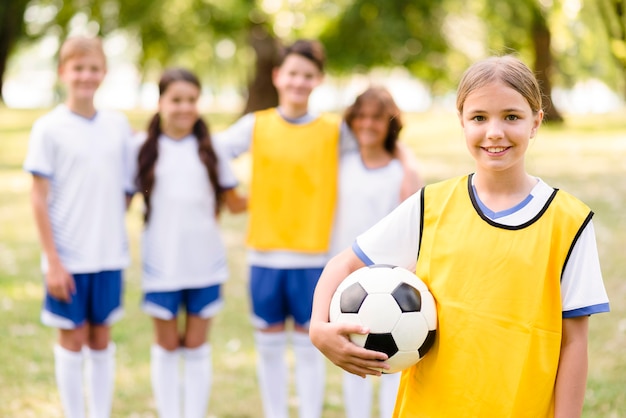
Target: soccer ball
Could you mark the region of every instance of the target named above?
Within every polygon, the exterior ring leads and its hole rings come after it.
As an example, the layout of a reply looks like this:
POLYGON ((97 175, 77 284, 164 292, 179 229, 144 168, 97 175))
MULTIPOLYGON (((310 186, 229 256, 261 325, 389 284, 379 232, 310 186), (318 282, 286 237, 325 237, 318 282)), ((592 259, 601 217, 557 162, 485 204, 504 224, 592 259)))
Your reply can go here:
POLYGON ((436 336, 437 318, 435 300, 425 284, 413 273, 403 268, 387 265, 372 265, 356 270, 340 283, 331 300, 329 317, 331 322, 356 324, 369 328, 370 333, 366 335, 350 334, 351 341, 360 347, 385 353, 389 356, 387 362, 391 367, 383 373, 393 373, 406 369, 421 360, 431 347, 436 336))

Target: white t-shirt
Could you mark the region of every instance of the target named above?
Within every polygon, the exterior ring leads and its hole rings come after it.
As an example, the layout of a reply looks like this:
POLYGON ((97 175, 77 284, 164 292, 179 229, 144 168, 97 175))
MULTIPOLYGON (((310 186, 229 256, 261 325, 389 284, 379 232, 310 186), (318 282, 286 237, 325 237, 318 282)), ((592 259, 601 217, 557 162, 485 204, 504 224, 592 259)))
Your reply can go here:
MULTIPOLYGON (((421 209, 420 200, 421 190, 406 200, 395 210, 369 230, 358 237, 353 245, 353 249, 359 258, 367 264, 387 264, 396 265, 414 271, 418 254, 421 209)), ((561 284, 562 309, 565 317, 579 316, 608 311, 608 298, 602 279, 593 223, 589 222, 574 246, 563 273, 561 284)), ((542 209, 554 190, 540 179, 531 192, 531 196, 513 210, 496 213, 498 214, 482 212, 494 221, 503 225, 513 226, 520 225, 534 218, 542 209)))
MULTIPOLYGON (((142 284, 144 291, 168 291, 204 287, 224 282, 228 276, 226 252, 215 214, 215 201, 213 188, 210 182, 206 168, 199 159, 197 138, 191 135, 176 141, 162 134, 158 140, 158 157, 155 168, 155 182, 151 197, 151 208, 150 217, 142 235, 142 255, 143 273, 142 284)), ((218 175, 220 186, 227 189, 236 187, 237 181, 226 158, 221 158, 218 154, 218 175)))
MULTIPOLYGON (((89 119, 71 112, 65 105, 60 105, 33 123, 24 169, 32 174, 48 178, 50 183, 48 210, 56 249, 65 268, 72 274, 124 269, 129 264, 129 258, 125 224, 125 192, 132 190, 130 173, 125 164, 132 134, 130 126, 125 116, 118 112, 99 110, 93 118, 89 119)), ((42 255, 42 271, 47 272, 47 260, 42 255)))
POLYGON ((338 196, 331 246, 330 255, 333 256, 351 245, 356 237, 392 211, 400 202, 400 190, 403 177, 403 169, 401 163, 396 159, 391 160, 386 166, 372 169, 366 167, 358 151, 354 151, 343 154, 340 161, 339 187, 338 196))
MULTIPOLYGON (((310 254, 291 251, 260 251, 249 249, 248 254, 248 263, 252 265, 271 268, 322 268, 328 260, 328 254, 310 254)), ((235 158, 250 150, 255 123, 255 116, 253 112, 245 115, 224 131, 213 134, 216 146, 222 153, 230 158, 235 158)), ((340 148, 338 152, 343 153, 356 149, 356 142, 351 131, 344 122, 340 126, 340 148)), ((289 122, 295 124, 309 123, 319 117, 312 114, 307 114, 295 120, 284 118, 289 122)))

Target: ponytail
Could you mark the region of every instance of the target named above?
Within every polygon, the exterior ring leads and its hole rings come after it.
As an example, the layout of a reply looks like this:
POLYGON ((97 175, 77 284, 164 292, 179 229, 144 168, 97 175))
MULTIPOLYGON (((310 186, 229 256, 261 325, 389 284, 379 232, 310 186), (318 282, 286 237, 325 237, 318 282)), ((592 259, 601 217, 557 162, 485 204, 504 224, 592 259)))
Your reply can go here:
POLYGON ((147 137, 140 150, 138 156, 138 168, 136 178, 136 186, 143 196, 145 205, 144 222, 148 222, 151 208, 150 203, 150 199, 155 181, 155 167, 158 156, 158 139, 161 134, 160 121, 160 116, 157 112, 150 121, 148 128, 147 137))
POLYGON ((198 118, 193 127, 193 132, 198 142, 198 147, 199 157, 201 161, 206 167, 210 182, 214 191, 215 203, 215 209, 216 215, 218 214, 222 203, 223 192, 224 192, 219 183, 217 167, 218 163, 218 159, 213 147, 209 131, 209 128, 202 118, 198 118))

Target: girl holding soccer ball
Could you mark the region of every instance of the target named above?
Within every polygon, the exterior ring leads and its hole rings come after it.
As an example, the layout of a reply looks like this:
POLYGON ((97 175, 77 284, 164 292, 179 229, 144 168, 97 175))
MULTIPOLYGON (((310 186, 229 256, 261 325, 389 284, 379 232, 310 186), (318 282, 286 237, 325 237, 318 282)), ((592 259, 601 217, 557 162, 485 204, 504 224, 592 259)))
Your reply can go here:
POLYGON ((419 363, 403 371, 394 417, 468 416, 493 417, 579 417, 582 413, 587 373, 588 315, 609 311, 608 298, 603 284, 592 219, 593 213, 582 201, 526 172, 524 161, 530 140, 535 137, 543 117, 541 92, 532 71, 514 56, 490 57, 471 66, 462 77, 457 94, 457 111, 468 149, 477 164, 474 173, 425 186, 329 262, 316 287, 310 333, 313 343, 334 363, 357 376, 379 375, 387 355, 358 347, 347 340, 350 333, 368 333, 362 327, 328 323, 329 302, 340 281, 358 268, 375 263, 397 265, 413 271, 427 284, 437 303, 438 335, 432 348, 419 363))

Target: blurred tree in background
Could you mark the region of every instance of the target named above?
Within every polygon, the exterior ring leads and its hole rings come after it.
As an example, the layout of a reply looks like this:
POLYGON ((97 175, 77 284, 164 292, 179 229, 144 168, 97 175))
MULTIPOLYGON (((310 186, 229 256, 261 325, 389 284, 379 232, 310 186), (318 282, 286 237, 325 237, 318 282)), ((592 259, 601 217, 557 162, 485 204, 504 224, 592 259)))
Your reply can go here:
POLYGON ((520 0, 513 2, 503 2, 496 0, 486 0, 485 4, 479 14, 487 26, 487 48, 502 54, 511 51, 519 51, 528 57, 527 61, 533 68, 542 89, 543 94, 546 99, 545 107, 545 120, 559 122, 564 119, 552 103, 552 78, 555 71, 552 46, 552 36, 549 21, 552 15, 558 13, 559 1, 520 0))
MULTIPOLYGON (((0 88, 8 59, 20 47, 48 35, 63 39, 81 24, 90 33, 105 36, 123 35, 137 52, 137 64, 144 80, 154 81, 165 66, 184 66, 193 70, 214 90, 223 85, 237 85, 248 100, 244 112, 275 105, 278 99, 271 82, 271 73, 281 44, 299 37, 319 38, 327 48, 330 69, 339 75, 366 73, 374 68, 403 67, 426 84, 434 94, 444 94, 452 90, 461 73, 470 62, 488 55, 515 52, 532 65, 548 99, 554 83, 569 88, 581 79, 596 77, 626 95, 626 22, 624 14, 625 0, 519 0, 515 2, 491 0, 155 0, 148 2, 141 0, 9 0, 0 4, 0 88)), ((547 117, 552 120, 560 120, 561 116, 548 100, 547 117)))
POLYGON ((454 80, 448 66, 450 49, 441 29, 446 15, 446 11, 441 0, 408 1, 404 0, 355 0, 335 19, 331 21, 320 35, 320 39, 326 46, 329 57, 329 66, 342 73, 366 72, 373 67, 405 67, 414 75, 431 85, 436 91, 439 86, 449 87, 454 80))
POLYGON ((29 0, 9 0, 0 3, 0 102, 2 102, 2 94, 3 82, 8 60, 16 45, 22 36, 24 31, 24 22, 23 17, 29 0))
POLYGON ((622 93, 626 98, 626 0, 597 0, 596 4, 605 29, 609 38, 610 52, 617 65, 622 76, 622 93))

